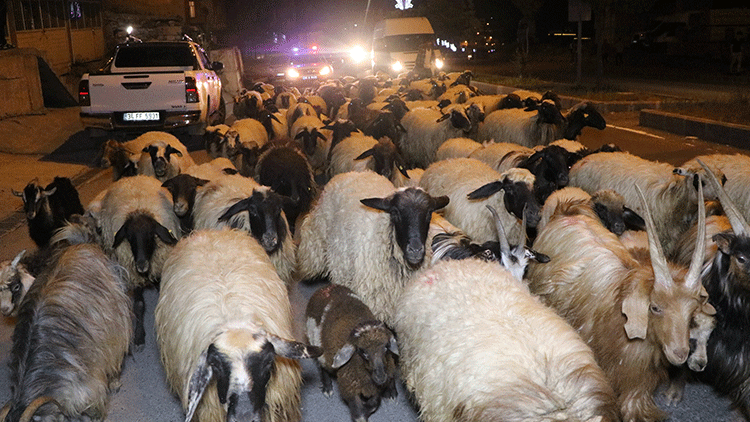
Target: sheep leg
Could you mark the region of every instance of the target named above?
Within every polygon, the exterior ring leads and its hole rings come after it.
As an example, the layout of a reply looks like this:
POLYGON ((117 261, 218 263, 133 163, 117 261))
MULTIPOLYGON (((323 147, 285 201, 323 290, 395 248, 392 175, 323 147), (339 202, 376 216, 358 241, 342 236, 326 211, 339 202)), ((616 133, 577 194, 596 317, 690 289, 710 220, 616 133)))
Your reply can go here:
POLYGON ((376 411, 379 405, 379 400, 375 397, 368 398, 362 397, 362 394, 356 394, 353 400, 348 403, 351 417, 353 422, 367 422, 370 415, 376 411), (366 401, 362 400, 366 399, 366 401))
POLYGON ((322 392, 326 397, 330 397, 333 393, 332 382, 331 376, 328 373, 321 365, 320 367, 320 376, 322 384, 321 388, 322 392))
POLYGON ((134 344, 136 351, 140 351, 143 347, 145 343, 145 336, 144 319, 145 309, 144 290, 143 286, 136 286, 133 291, 133 307, 135 319, 134 326, 134 344))
POLYGON ((666 406, 676 406, 682 399, 688 376, 688 370, 684 367, 670 368, 669 380, 667 387, 663 393, 666 406))
POLYGON ((398 395, 398 392, 396 387, 395 378, 390 380, 386 383, 386 384, 382 393, 382 397, 388 399, 396 399, 398 395))

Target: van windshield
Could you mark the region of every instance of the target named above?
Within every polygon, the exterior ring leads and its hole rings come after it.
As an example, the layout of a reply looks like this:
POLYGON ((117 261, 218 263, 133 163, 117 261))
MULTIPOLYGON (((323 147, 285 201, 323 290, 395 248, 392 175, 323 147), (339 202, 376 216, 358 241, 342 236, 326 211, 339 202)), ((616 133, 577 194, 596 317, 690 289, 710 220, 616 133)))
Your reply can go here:
POLYGON ((414 51, 418 50, 420 46, 427 44, 433 47, 435 46, 435 38, 434 34, 404 34, 402 35, 395 35, 383 37, 384 38, 374 39, 373 44, 373 49, 379 51, 397 52, 414 51))

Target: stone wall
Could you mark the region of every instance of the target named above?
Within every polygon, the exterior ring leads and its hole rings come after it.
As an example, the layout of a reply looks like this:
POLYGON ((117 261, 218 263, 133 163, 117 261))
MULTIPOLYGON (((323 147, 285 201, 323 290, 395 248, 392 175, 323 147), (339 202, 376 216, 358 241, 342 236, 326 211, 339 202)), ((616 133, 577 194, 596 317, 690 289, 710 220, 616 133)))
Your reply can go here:
POLYGON ((0 119, 6 117, 44 112, 44 103, 37 61, 37 57, 40 53, 34 49, 22 48, 13 49, 0 51, 0 90, 3 94, 3 99, 0 103, 0 119))

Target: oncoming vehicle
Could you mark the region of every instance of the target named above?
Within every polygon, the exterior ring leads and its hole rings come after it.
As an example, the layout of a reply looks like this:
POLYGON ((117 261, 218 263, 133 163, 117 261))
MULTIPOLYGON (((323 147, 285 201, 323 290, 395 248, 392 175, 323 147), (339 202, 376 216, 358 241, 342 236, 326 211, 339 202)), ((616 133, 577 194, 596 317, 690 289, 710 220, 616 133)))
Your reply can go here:
POLYGON ((111 131, 182 130, 197 134, 202 134, 206 126, 224 122, 225 105, 221 95, 221 81, 216 72, 224 68, 221 62, 210 62, 204 50, 197 44, 191 41, 165 42, 130 42, 117 46, 115 53, 104 68, 95 73, 84 74, 79 84, 79 103, 81 107, 80 117, 85 128, 94 133, 103 130, 111 131))
POLYGON ((377 23, 373 32, 372 57, 372 69, 373 73, 380 71, 392 74, 421 69, 433 75, 443 67, 444 59, 436 44, 436 37, 433 29, 428 19, 424 17, 407 18, 386 19, 377 23))
POLYGON ((297 85, 304 85, 313 84, 327 80, 333 75, 333 67, 327 58, 321 54, 315 53, 313 54, 308 54, 294 55, 289 57, 289 63, 286 69, 284 80, 288 83, 293 83, 297 85))

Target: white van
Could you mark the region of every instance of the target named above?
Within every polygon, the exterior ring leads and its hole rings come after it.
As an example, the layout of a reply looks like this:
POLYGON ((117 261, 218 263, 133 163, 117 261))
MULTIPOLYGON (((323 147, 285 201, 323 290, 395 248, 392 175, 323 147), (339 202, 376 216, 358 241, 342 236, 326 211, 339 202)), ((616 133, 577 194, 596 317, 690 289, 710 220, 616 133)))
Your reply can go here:
POLYGON ((394 75, 399 73, 414 70, 418 54, 424 69, 434 74, 443 67, 444 60, 437 46, 435 33, 428 19, 424 17, 385 19, 376 24, 373 33, 372 56, 372 72, 383 71, 394 75))

